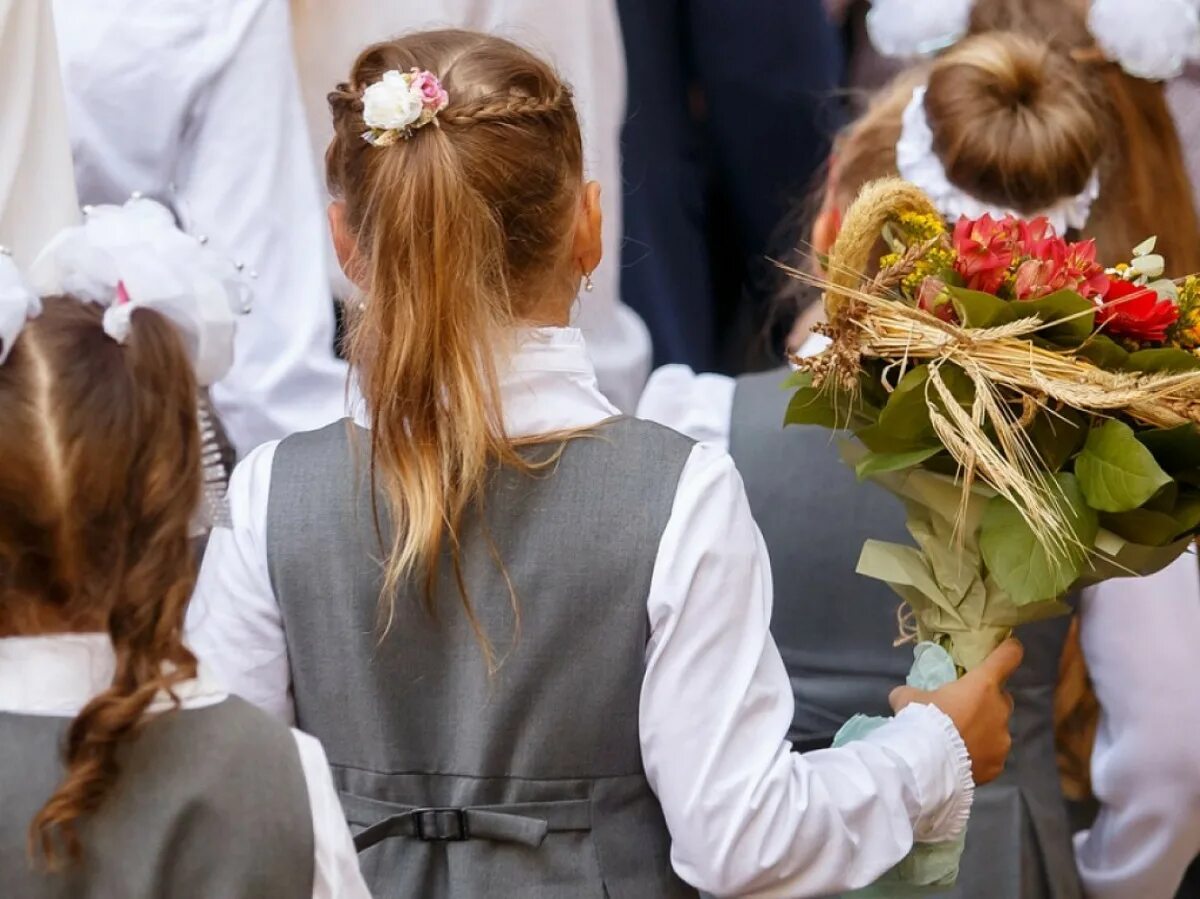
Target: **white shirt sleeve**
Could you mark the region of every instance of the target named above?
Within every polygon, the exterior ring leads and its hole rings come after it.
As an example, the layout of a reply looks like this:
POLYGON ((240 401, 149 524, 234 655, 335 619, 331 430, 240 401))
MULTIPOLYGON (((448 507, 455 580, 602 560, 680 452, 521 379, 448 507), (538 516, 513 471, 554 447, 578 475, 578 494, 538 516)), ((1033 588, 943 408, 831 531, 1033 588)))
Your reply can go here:
POLYGON ((721 374, 697 374, 690 367, 680 364, 664 365, 653 372, 645 388, 637 406, 637 417, 664 425, 699 442, 710 443, 722 450, 728 450, 731 427, 731 416, 737 380, 721 374))
POLYGON ((1076 836, 1077 863, 1086 894, 1097 899, 1174 896, 1187 867, 1200 851, 1200 710, 1195 691, 1200 678, 1200 571, 1195 554, 1187 553, 1164 571, 1148 578, 1111 580, 1084 592, 1081 613, 1081 644, 1102 713, 1091 764, 1094 793, 1102 805, 1092 828, 1076 836))
POLYGON ((212 530, 186 620, 186 641, 199 658, 219 676, 230 692, 240 696, 290 725, 295 721, 289 662, 281 612, 271 583, 267 560, 266 529, 271 471, 277 442, 261 445, 237 466, 230 480, 228 495, 231 527, 212 530))
POLYGON ((361 873, 352 837, 332 780, 326 757, 320 742, 311 736, 292 730, 306 783, 312 817, 314 840, 314 870, 313 899, 370 899, 370 894, 361 873))
POLYGON ((642 753, 647 776, 662 805, 672 839, 672 863, 683 880, 716 895, 817 896, 860 887, 873 881, 907 853, 915 840, 938 841, 956 836, 964 828, 973 796, 969 757, 949 718, 931 706, 912 706, 861 743, 800 755, 785 740, 793 713, 793 693, 771 633, 772 581, 768 556, 732 460, 717 448, 699 444, 685 466, 654 569, 648 606, 651 631, 640 708, 642 753))
POLYGON ((239 0, 240 5, 211 4, 203 15, 211 17, 208 55, 228 56, 189 112, 179 151, 184 154, 177 176, 177 206, 189 230, 207 236, 214 246, 255 273, 253 312, 239 320, 233 369, 212 390, 214 402, 239 456, 265 441, 325 425, 344 415, 347 368, 334 355, 334 317, 325 257, 326 236, 323 203, 312 160, 293 57, 287 0, 255 0, 249 20, 242 25, 248 0, 239 0))

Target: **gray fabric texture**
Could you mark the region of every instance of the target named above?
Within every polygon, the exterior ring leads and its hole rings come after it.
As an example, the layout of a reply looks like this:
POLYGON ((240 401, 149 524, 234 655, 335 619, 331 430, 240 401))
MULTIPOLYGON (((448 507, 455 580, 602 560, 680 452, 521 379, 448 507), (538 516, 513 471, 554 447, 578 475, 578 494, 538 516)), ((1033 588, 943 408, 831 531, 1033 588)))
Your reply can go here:
POLYGON ((149 722, 139 736, 119 752, 121 775, 99 809, 79 829, 84 854, 78 863, 52 873, 30 862, 25 850, 29 823, 60 782, 63 773, 61 750, 70 718, 0 713, 0 894, 7 899, 258 899, 265 897, 311 897, 313 884, 314 840, 307 788, 294 738, 288 729, 238 698, 232 697, 213 706, 169 712, 149 722))
MULTIPOLYGON (((738 379, 731 422, 731 453, 743 477, 754 515, 762 530, 771 556, 775 595, 772 630, 781 651, 798 701, 791 736, 800 742, 830 737, 854 713, 889 715, 888 693, 904 680, 912 661, 912 646, 896 647, 898 597, 885 585, 854 573, 862 546, 868 538, 910 544, 901 503, 877 485, 857 482, 853 471, 840 460, 836 435, 820 427, 782 427, 790 393, 780 388, 788 372, 780 370, 738 379)), ((1053 698, 1068 618, 1020 628, 1018 635, 1026 647, 1025 661, 1008 685, 1014 696, 1013 749, 1005 772, 997 781, 977 790, 958 887, 945 896, 1068 899, 1081 895, 1054 753, 1053 698)))
MULTIPOLYGON (((322 739, 353 830, 373 843, 359 857, 377 899, 400 897, 669 897, 694 895, 670 869, 668 836, 660 807, 646 781, 640 756, 638 709, 648 631, 646 605, 654 560, 692 442, 664 428, 630 419, 615 419, 564 445, 559 458, 534 475, 497 469, 480 508, 473 511, 462 533, 462 576, 476 613, 501 663, 492 676, 462 606, 449 559, 443 558, 431 615, 425 608, 422 578, 415 576, 397 592, 391 628, 382 637, 378 618, 382 549, 390 544, 390 524, 381 519, 382 543, 373 516, 366 432, 344 423, 284 440, 274 458, 267 527, 270 572, 287 634, 298 726, 322 739), (426 806, 467 811, 421 814, 426 806), (515 589, 517 617, 504 574, 515 589), (446 839, 420 840, 421 830, 446 839)), ((531 448, 532 458, 550 459, 558 445, 531 448)))

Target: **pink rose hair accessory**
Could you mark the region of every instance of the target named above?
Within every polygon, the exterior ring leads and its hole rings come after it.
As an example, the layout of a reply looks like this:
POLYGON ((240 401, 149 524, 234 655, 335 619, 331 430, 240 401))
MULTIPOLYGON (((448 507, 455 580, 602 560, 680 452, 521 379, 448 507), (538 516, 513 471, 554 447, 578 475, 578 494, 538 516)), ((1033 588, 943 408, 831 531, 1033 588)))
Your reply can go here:
POLYGON ((438 114, 449 105, 449 96, 437 76, 431 72, 414 68, 406 73, 395 70, 386 71, 380 80, 368 86, 363 93, 363 119, 368 128, 361 137, 376 148, 390 146, 399 140, 411 138, 417 130, 436 121, 438 114))

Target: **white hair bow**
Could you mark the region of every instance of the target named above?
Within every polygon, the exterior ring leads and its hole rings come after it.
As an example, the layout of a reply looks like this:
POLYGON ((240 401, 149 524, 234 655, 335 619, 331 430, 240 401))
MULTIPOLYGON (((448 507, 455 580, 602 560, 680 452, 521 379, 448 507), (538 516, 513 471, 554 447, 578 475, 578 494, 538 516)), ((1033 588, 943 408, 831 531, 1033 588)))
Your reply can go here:
POLYGON ((171 320, 180 331, 201 385, 209 385, 223 376, 232 364, 236 318, 250 310, 250 294, 237 266, 209 249, 204 242, 177 229, 172 213, 156 201, 135 197, 121 206, 107 205, 86 208, 83 224, 64 230, 47 245, 31 268, 34 281, 43 294, 66 293, 105 306, 103 325, 106 333, 121 344, 129 337, 132 313, 139 308, 152 308, 171 320))
MULTIPOLYGON (((1088 17, 1088 26, 1098 46, 1105 55, 1134 77, 1158 81, 1178 77, 1189 61, 1200 61, 1200 0, 1092 0, 1088 17)), ((875 48, 883 55, 901 58, 930 55, 955 43, 967 34, 974 0, 873 0, 867 19, 868 33, 875 48)))
POLYGON ((40 314, 42 307, 37 295, 25 281, 17 267, 15 261, 6 249, 0 247, 0 365, 5 362, 25 324, 28 320, 40 314))

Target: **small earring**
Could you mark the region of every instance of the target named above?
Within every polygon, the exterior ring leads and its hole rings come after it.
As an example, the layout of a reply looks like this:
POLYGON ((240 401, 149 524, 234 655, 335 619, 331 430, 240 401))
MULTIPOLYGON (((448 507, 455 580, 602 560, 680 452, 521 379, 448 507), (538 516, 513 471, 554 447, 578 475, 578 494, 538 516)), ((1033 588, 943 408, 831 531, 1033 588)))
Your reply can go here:
POLYGON ((584 273, 584 290, 589 293, 593 292, 595 286, 590 272, 584 273))

